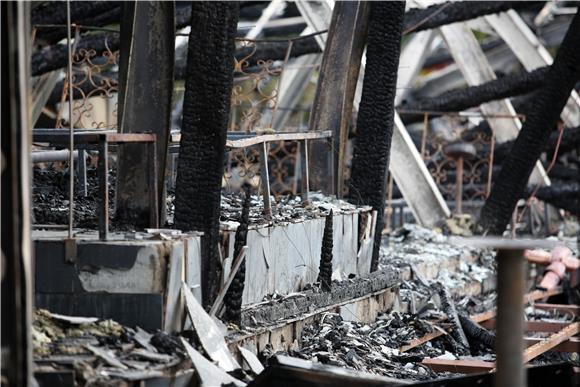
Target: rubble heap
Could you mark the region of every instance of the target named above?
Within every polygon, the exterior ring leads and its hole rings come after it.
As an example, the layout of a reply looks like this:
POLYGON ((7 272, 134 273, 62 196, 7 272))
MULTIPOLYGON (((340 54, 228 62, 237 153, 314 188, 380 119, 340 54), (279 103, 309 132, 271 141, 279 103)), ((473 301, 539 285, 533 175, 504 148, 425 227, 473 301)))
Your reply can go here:
POLYGON ((81 385, 99 382, 110 383, 115 380, 140 380, 158 377, 169 377, 191 368, 191 363, 186 358, 182 344, 177 337, 160 331, 152 334, 137 327, 135 329, 121 325, 112 320, 99 320, 95 318, 65 316, 51 313, 45 310, 39 309, 35 311, 32 332, 36 372, 47 372, 51 371, 72 372, 83 381, 81 385))
POLYGON ((421 316, 406 313, 392 312, 381 316, 372 324, 346 321, 337 314, 329 313, 324 315, 315 323, 305 328, 303 332, 301 349, 292 350, 289 355, 316 362, 343 367, 374 374, 404 379, 430 379, 441 376, 419 362, 425 357, 437 357, 445 354, 445 349, 441 346, 426 345, 424 348, 406 353, 399 350, 402 346, 410 341, 434 330, 433 324, 426 318, 432 313, 421 316))

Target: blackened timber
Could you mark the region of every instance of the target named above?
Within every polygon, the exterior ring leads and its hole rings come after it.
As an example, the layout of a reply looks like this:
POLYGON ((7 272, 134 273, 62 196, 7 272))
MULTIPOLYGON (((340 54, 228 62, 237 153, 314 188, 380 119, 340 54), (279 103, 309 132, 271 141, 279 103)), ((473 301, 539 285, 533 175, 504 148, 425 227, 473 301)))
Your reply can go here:
MULTIPOLYGON (((455 112, 478 106, 486 102, 502 99, 531 92, 543 86, 549 67, 543 67, 532 71, 514 75, 506 76, 477 86, 473 86, 466 88, 450 90, 432 98, 426 98, 401 106, 404 110, 428 111, 455 112)), ((423 120, 423 115, 421 112, 418 119, 423 120)))
POLYGON ((31 87, 30 82, 30 2, 7 2, 0 2, 0 36, 2 48, 1 64, 2 70, 1 78, 2 86, 1 91, 2 107, 0 140, 1 160, 1 178, 2 192, 0 196, 2 210, 0 215, 1 235, 1 312, 3 317, 1 327, 2 355, 2 384, 16 386, 29 386, 35 383, 32 377, 33 368, 32 363, 33 344, 31 338, 33 301, 32 300, 33 279, 31 271, 33 257, 30 238, 31 200, 31 171, 30 156, 31 148, 28 128, 32 128, 30 104, 31 87))
POLYGON ((446 286, 440 283, 433 284, 434 290, 438 293, 441 303, 441 309, 447 316, 449 320, 453 325, 451 332, 451 336, 457 344, 457 353, 465 355, 469 355, 470 346, 462 326, 457 312, 451 296, 446 286))
POLYGON ((525 188, 535 164, 549 140, 551 128, 555 126, 575 84, 580 78, 580 18, 580 13, 575 14, 546 79, 546 85, 537 92, 531 109, 510 153, 504 162, 501 171, 481 212, 479 223, 483 232, 487 232, 493 235, 501 235, 510 221, 514 209, 525 188))
POLYGON ((549 177, 554 180, 558 181, 573 181, 580 182, 580 170, 576 169, 557 163, 553 165, 553 166, 549 172, 549 177))
MULTIPOLYGON (((559 156, 560 155, 576 149, 580 148, 580 127, 574 128, 565 128, 558 149, 559 156)), ((494 163, 496 159, 500 161, 505 159, 511 150, 516 140, 498 144, 497 144, 494 151, 494 163)), ((558 139, 560 135, 559 131, 552 131, 545 147, 543 151, 550 153, 554 152, 558 143, 558 139)))
MULTIPOLYGON (((51 71, 65 67, 67 62, 67 50, 66 45, 58 44, 47 47, 42 50, 37 52, 32 55, 32 75, 36 76, 51 71)), ((242 47, 236 50, 234 54, 236 58, 241 59, 251 55, 247 60, 248 67, 254 67, 258 66, 258 62, 265 60, 284 60, 288 46, 288 42, 271 42, 267 43, 261 43, 256 47, 256 51, 252 54, 254 48, 248 47, 242 47)), ((88 50, 94 50, 96 58, 109 51, 114 52, 119 50, 120 45, 119 34, 112 32, 89 35, 83 35, 79 41, 77 48, 78 53, 81 49, 88 50)), ((308 38, 296 40, 293 45, 290 55, 290 58, 298 57, 303 55, 322 52, 314 37, 308 37, 308 38)), ((175 72, 175 78, 180 80, 185 79, 186 68, 185 63, 177 62, 175 72)))
MULTIPOLYGON (((31 59, 32 73, 33 76, 40 75, 57 69, 64 68, 67 64, 68 56, 67 45, 61 44, 49 46, 33 54, 31 59)), ((89 51, 94 50, 96 57, 100 56, 105 52, 109 51, 114 52, 118 50, 120 46, 119 34, 111 32, 91 35, 84 35, 76 45, 76 52, 83 50, 89 51)))
MULTIPOLYGON (((516 1, 504 2, 488 2, 483 1, 478 2, 443 4, 435 5, 425 9, 412 9, 405 16, 405 31, 409 29, 445 5, 445 9, 414 30, 413 32, 431 28, 492 13, 504 11, 511 8, 518 9, 533 6, 537 6, 540 2, 520 2, 516 1)), ((32 63, 32 75, 39 75, 66 66, 66 46, 55 44, 33 54, 32 63)), ((98 57, 105 50, 105 41, 109 43, 110 50, 114 52, 119 48, 118 33, 102 33, 100 34, 84 34, 79 44, 79 48, 94 49, 98 57)), ((256 53, 249 59, 256 62, 261 59, 283 60, 287 49, 287 42, 260 44, 256 53)), ((294 41, 291 57, 296 57, 311 53, 320 53, 321 51, 313 36, 309 38, 294 41)), ((191 7, 178 5, 176 13, 176 28, 183 28, 191 23, 191 7)), ((176 69, 176 79, 183 79, 178 75, 184 73, 181 69, 176 69)), ((238 50, 241 58, 242 52, 238 50)))
POLYGON ((320 283, 321 287, 324 291, 331 291, 331 286, 333 251, 333 212, 332 211, 326 216, 322 242, 321 253, 319 268, 319 273, 317 281, 320 283))
POLYGON ((219 237, 220 194, 224 166, 226 135, 228 125, 233 79, 235 38, 238 15, 238 5, 233 2, 192 2, 192 20, 188 48, 187 72, 183 108, 183 117, 176 184, 175 211, 175 227, 184 230, 193 230, 205 232, 202 241, 202 280, 203 304, 209 307, 218 291, 221 272, 218 247, 219 237))
POLYGON ((520 10, 519 9, 541 6, 543 2, 507 1, 498 2, 482 1, 470 1, 468 2, 448 2, 440 4, 436 4, 424 9, 420 9, 416 8, 409 10, 405 16, 404 29, 405 33, 431 29, 457 22, 473 19, 482 16, 495 13, 504 12, 510 9, 520 10))
POLYGON ((121 224, 131 225, 138 228, 155 227, 150 221, 152 217, 159 218, 158 205, 150 202, 152 196, 158 204, 164 204, 162 200, 172 105, 174 57, 174 3, 161 1, 138 2, 133 1, 123 3, 122 42, 119 71, 120 78, 119 89, 118 127, 121 133, 154 133, 156 137, 157 186, 149 184, 148 155, 140 144, 127 144, 120 148, 118 158, 116 201, 116 220, 121 224))
POLYGON ((363 205, 371 205, 377 212, 377 217, 371 271, 377 270, 384 218, 384 211, 386 196, 386 185, 394 120, 394 104, 400 48, 401 33, 403 21, 405 2, 371 2, 366 60, 367 61, 357 122, 357 133, 354 144, 349 194, 352 202, 363 205))
MULTIPOLYGON (((224 302, 226 309, 224 316, 225 320, 240 325, 241 323, 241 312, 245 282, 246 261, 244 258, 226 294, 224 302)), ((251 198, 249 189, 246 189, 242 209, 240 221, 235 233, 233 259, 235 260, 242 253, 242 249, 247 243, 247 235, 248 229, 251 198)))
POLYGON ((342 196, 347 138, 352 117, 353 101, 356 89, 367 32, 369 2, 336 2, 332 13, 332 17, 327 38, 315 97, 312 108, 310 119, 310 128, 315 131, 330 130, 334 133, 328 141, 312 144, 310 155, 310 184, 313 189, 342 196))
POLYGON ((346 303, 358 298, 369 297, 373 294, 383 291, 387 291, 391 288, 398 286, 400 280, 397 273, 391 270, 386 271, 377 271, 364 278, 357 278, 350 280, 331 283, 331 291, 327 292, 321 292, 317 289, 312 288, 301 292, 302 297, 289 297, 275 302, 262 305, 251 308, 245 308, 242 312, 242 327, 257 326, 270 324, 277 321, 303 315, 312 312, 313 307, 316 309, 322 309, 346 303))
MULTIPOLYGON (((36 40, 52 44, 66 38, 67 6, 66 2, 60 1, 51 1, 49 2, 43 2, 32 10, 31 17, 32 27, 37 28, 35 36, 36 40), (50 27, 46 27, 42 25, 55 25, 50 27)), ((86 25, 99 27, 112 23, 119 23, 121 11, 121 3, 117 1, 74 1, 70 3, 71 17, 71 23, 79 25, 86 25)))
MULTIPOLYGON (((83 99, 87 97, 103 96, 108 98, 111 97, 110 91, 118 88, 118 73, 113 73, 105 72, 100 74, 92 73, 92 82, 83 82, 73 88, 73 99, 83 99)), ((66 85, 65 80, 63 80, 58 82, 52 90, 46 104, 49 106, 53 106, 60 103, 62 95, 63 89, 66 85)))
POLYGON ((471 344, 476 342, 483 343, 486 347, 490 348, 494 348, 495 340, 495 334, 486 329, 482 327, 478 324, 465 315, 460 313, 458 315, 461 326, 471 344))
POLYGON ((559 208, 569 211, 575 215, 580 215, 580 184, 577 180, 576 182, 562 183, 554 183, 553 185, 539 188, 535 194, 536 198, 549 203, 559 208))

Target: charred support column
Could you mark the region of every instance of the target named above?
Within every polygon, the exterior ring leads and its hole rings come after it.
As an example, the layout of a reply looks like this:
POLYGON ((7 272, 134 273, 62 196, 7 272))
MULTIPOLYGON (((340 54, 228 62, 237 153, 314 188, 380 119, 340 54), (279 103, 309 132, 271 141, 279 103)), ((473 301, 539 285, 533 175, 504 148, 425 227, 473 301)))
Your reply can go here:
POLYGON ((367 51, 367 60, 362 93, 357 122, 357 131, 354 146, 350 184, 350 200, 358 204, 371 205, 377 212, 377 218, 371 271, 377 270, 384 217, 384 211, 386 196, 386 178, 389 162, 390 150, 394 121, 394 104, 400 48, 401 32, 405 6, 405 2, 371 2, 367 51))
POLYGON ((498 263, 497 278, 498 287, 497 316, 497 337, 495 344, 497 370, 494 387, 522 387, 527 386, 525 369, 523 365, 523 358, 524 308, 523 297, 525 289, 524 271, 525 263, 523 256, 523 250, 513 249, 503 249, 498 251, 496 259, 498 263))
POLYGON ((205 232, 202 241, 202 279, 203 301, 205 306, 210 305, 218 290, 221 273, 221 264, 219 260, 219 226, 221 182, 224 170, 225 147, 233 78, 235 38, 238 15, 238 4, 234 2, 193 2, 191 31, 189 41, 182 127, 176 184, 175 213, 175 226, 184 230, 193 230, 205 232))
POLYGON ((2 118, 0 167, 2 188, 1 195, 1 284, 1 306, 2 318, 1 331, 3 384, 15 386, 28 386, 33 384, 32 373, 32 346, 30 333, 31 323, 32 298, 30 220, 30 189, 31 181, 30 146, 29 142, 30 114, 29 98, 30 94, 30 44, 30 3, 22 2, 1 2, 1 37, 3 52, 1 59, 2 67, 2 118))
POLYGON ((325 291, 331 291, 332 271, 333 249, 333 213, 332 209, 326 217, 321 250, 321 255, 319 267, 319 273, 317 281, 321 283, 321 288, 325 291))
POLYGON ((575 84, 580 80, 580 22, 580 14, 577 13, 571 23, 546 79, 546 86, 538 91, 533 102, 533 106, 514 144, 510 153, 504 162, 500 173, 482 210, 479 223, 483 231, 497 235, 502 234, 509 222, 517 202, 524 192, 526 184, 535 164, 550 138, 550 129, 555 126, 575 84))
POLYGON ((139 144, 127 144, 120 148, 117 177, 116 216, 120 222, 141 227, 155 227, 150 221, 152 212, 164 207, 163 201, 165 166, 168 149, 168 140, 170 131, 171 103, 173 90, 174 42, 174 2, 154 1, 140 2, 136 1, 123 3, 123 18, 121 26, 122 44, 120 56, 120 72, 118 126, 122 133, 136 133, 149 132, 157 135, 157 186, 149 184, 147 154, 139 144), (149 197, 155 197, 159 205, 150 202, 149 197), (150 195, 150 190, 155 190, 154 195, 150 195))
POLYGON ((335 2, 334 8, 323 57, 322 64, 310 121, 310 129, 319 131, 324 130, 331 130, 333 135, 327 143, 319 142, 312 144, 310 157, 311 163, 311 183, 314 189, 320 189, 329 193, 335 193, 340 197, 342 192, 345 161, 345 154, 347 137, 352 114, 353 102, 366 38, 369 8, 370 4, 365 1, 360 2, 335 2))

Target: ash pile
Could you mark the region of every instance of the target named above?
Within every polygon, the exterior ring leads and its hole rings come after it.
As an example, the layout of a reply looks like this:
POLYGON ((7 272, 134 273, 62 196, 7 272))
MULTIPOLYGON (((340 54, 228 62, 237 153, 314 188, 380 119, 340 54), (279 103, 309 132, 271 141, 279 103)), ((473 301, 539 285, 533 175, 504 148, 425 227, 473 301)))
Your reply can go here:
MULTIPOLYGON (((55 165, 45 168, 33 167, 33 191, 32 195, 34 224, 39 225, 64 225, 68 223, 69 209, 69 174, 67 169, 62 169, 55 165)), ((87 168, 87 181, 86 185, 87 195, 83 195, 78 189, 75 193, 74 200, 75 209, 74 214, 74 227, 90 229, 96 229, 98 222, 98 180, 96 168, 87 168)), ((110 184, 109 189, 109 197, 115 197, 114 184, 110 184)), ((113 201, 109 201, 109 209, 112 214, 114 207, 113 201)), ((109 173, 113 178, 116 174, 116 169, 111 169, 109 173)))

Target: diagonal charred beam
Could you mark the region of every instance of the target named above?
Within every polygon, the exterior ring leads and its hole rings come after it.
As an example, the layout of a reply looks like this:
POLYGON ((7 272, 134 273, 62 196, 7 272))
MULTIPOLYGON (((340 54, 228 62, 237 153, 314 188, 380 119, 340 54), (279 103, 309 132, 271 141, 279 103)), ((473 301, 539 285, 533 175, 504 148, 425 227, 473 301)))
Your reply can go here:
POLYGON ((210 306, 218 291, 221 272, 218 249, 221 182, 224 170, 225 147, 233 80, 234 56, 234 41, 238 16, 238 5, 233 2, 193 2, 192 20, 189 42, 182 126, 176 185, 175 204, 175 227, 185 230, 204 231, 202 242, 202 278, 203 302, 205 306, 210 306))
POLYGON ((473 19, 485 15, 502 12, 512 9, 519 10, 519 9, 542 6, 542 2, 510 1, 493 2, 487 1, 471 1, 467 2, 449 2, 433 5, 423 9, 414 8, 408 11, 405 16, 404 33, 413 32, 430 29, 453 23, 473 19))
POLYGON ((481 212, 479 223, 482 231, 495 235, 501 235, 509 222, 517 202, 522 195, 535 164, 549 140, 551 128, 555 126, 562 110, 575 84, 580 78, 580 18, 580 14, 576 12, 549 72, 546 78, 546 86, 537 92, 533 105, 509 155, 503 163, 501 171, 481 212))
MULTIPOLYGON (((478 106, 486 102, 506 98, 531 92, 541 87, 545 84, 545 79, 550 67, 543 67, 530 72, 526 72, 497 79, 477 86, 473 86, 461 89, 450 90, 432 98, 424 98, 401 106, 401 108, 407 110, 452 112, 459 111, 478 106)), ((419 120, 423 120, 423 115, 418 113, 419 120)))
POLYGON ((367 61, 357 122, 357 134, 354 144, 349 194, 352 202, 365 205, 371 205, 377 212, 377 218, 371 271, 378 270, 378 259, 383 227, 386 192, 386 177, 388 169, 394 121, 394 103, 405 2, 371 2, 367 43, 367 61))

